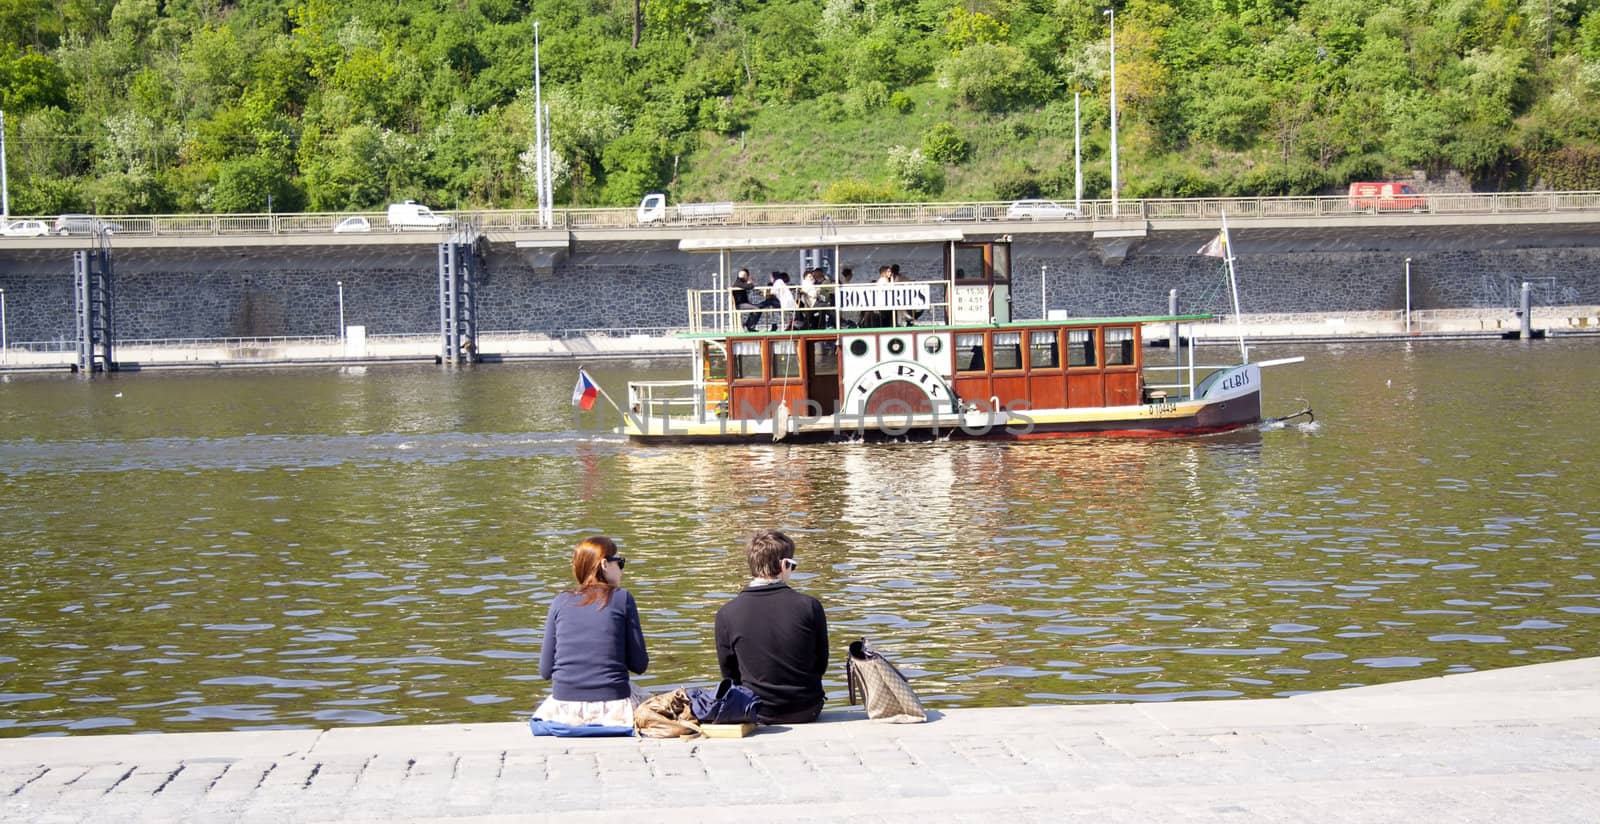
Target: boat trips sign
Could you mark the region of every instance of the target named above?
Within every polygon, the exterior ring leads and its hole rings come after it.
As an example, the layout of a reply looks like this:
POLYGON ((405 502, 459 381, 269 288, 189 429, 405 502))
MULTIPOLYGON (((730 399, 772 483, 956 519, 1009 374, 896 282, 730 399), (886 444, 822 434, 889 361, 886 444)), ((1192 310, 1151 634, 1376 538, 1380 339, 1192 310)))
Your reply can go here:
POLYGON ((895 284, 874 284, 840 287, 838 301, 840 310, 928 310, 931 305, 931 289, 928 283, 899 283, 895 284))

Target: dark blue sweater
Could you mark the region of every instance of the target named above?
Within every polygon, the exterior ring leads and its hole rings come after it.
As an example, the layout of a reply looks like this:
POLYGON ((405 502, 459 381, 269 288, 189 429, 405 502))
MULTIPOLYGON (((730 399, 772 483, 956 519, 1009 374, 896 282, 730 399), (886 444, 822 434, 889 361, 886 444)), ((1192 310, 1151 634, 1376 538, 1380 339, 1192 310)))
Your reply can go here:
POLYGON ((821 680, 827 669, 829 657, 827 625, 823 607, 816 598, 793 590, 782 582, 749 587, 717 611, 714 622, 715 642, 721 676, 747 686, 761 698, 760 722, 770 724, 804 723, 814 720, 826 700, 821 680))
POLYGON ((606 701, 626 698, 630 695, 629 672, 643 674, 649 663, 635 600, 626 589, 612 590, 609 603, 603 606, 598 602, 579 606, 580 596, 571 592, 558 593, 549 610, 540 662, 540 677, 553 680, 552 694, 557 700, 578 701, 606 701))

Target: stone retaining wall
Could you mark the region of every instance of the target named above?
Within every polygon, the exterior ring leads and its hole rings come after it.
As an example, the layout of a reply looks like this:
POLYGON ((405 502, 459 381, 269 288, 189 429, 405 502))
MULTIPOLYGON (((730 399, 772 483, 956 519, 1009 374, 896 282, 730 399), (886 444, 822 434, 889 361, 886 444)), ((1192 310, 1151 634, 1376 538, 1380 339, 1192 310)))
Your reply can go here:
MULTIPOLYGON (((319 263, 297 258, 277 266, 270 254, 251 260, 188 258, 179 265, 152 255, 117 262, 116 325, 119 340, 335 335, 339 324, 339 286, 342 280, 345 324, 365 326, 369 334, 433 334, 438 328, 436 263, 433 254, 335 256, 319 263)), ((1417 313, 1465 311, 1478 320, 1502 314, 1513 319, 1522 281, 1534 284, 1535 317, 1570 317, 1574 327, 1595 323, 1586 307, 1600 306, 1600 248, 1572 247, 1461 251, 1272 253, 1239 257, 1240 300, 1247 315, 1397 316, 1405 304, 1405 259, 1411 258, 1412 306, 1417 313)), ((490 253, 479 302, 480 329, 543 332, 588 329, 683 327, 687 321, 685 289, 711 287, 717 258, 668 251, 580 254, 547 270, 535 270, 511 248, 490 253)), ((1181 311, 1228 314, 1232 307, 1220 260, 1191 254, 1132 252, 1121 265, 1106 265, 1086 246, 1018 242, 1013 248, 1013 318, 1040 317, 1041 304, 1079 316, 1165 314, 1169 289, 1178 289, 1181 311)), ((19 259, 0 252, 0 283, 7 301, 7 337, 13 341, 72 341, 74 329, 70 257, 19 259)), ((872 281, 876 266, 896 261, 912 281, 942 277, 942 260, 937 248, 869 247, 845 250, 858 284, 872 281)), ((733 261, 758 273, 801 270, 796 252, 743 255, 733 261)))

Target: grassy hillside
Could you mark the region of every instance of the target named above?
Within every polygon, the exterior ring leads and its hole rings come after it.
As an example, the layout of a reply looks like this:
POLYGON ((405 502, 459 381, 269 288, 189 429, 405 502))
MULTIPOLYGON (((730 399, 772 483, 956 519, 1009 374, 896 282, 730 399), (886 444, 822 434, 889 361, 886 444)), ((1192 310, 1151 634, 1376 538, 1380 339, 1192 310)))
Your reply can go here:
MULTIPOLYGON (((441 208, 526 206, 532 203, 534 21, 540 21, 544 86, 558 170, 557 205, 629 204, 648 191, 669 190, 676 200, 960 200, 1072 194, 1072 94, 1082 93, 1086 196, 1108 195, 1110 30, 1101 0, 272 0, 12 0, 0 4, 0 81, 13 213, 352 210, 411 196, 441 208)), ((1335 192, 1350 180, 1455 173, 1479 189, 1600 187, 1600 0, 1123 0, 1115 2, 1122 194, 1129 197, 1335 192)))

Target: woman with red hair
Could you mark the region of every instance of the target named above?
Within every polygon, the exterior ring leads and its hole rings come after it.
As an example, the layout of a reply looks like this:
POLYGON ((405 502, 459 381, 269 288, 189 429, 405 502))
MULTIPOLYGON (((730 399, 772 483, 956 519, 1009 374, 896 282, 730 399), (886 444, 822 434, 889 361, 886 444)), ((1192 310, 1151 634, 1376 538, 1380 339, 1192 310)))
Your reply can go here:
POLYGON ((620 587, 626 560, 618 555, 615 543, 605 536, 595 536, 581 540, 574 550, 572 568, 577 587, 557 594, 549 609, 540 661, 540 676, 553 682, 551 695, 539 706, 534 718, 571 725, 632 726, 634 708, 650 696, 631 685, 628 673, 643 674, 649 665, 638 610, 630 592, 620 587))

